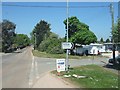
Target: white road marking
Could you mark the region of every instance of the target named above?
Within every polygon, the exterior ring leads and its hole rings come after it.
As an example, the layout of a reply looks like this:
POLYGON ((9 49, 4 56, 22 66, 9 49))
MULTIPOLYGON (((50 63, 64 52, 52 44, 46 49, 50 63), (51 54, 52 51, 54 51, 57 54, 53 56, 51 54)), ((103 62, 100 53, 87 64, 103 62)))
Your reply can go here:
POLYGON ((32 64, 31 65, 30 75, 29 75, 29 88, 31 88, 33 84, 33 82, 35 78, 37 79, 39 79, 39 74, 38 74, 38 63, 37 63, 37 60, 35 60, 35 57, 33 55, 31 51, 31 55, 32 55, 32 64), (34 77, 36 77, 34 78, 34 77))
POLYGON ((48 64, 52 64, 49 62, 45 63, 48 64))
POLYGON ((33 81, 31 80, 29 80, 29 88, 31 88, 33 84, 33 81))
POLYGON ((35 59, 35 66, 36 78, 38 79, 39 78, 38 69, 37 61, 35 59))
POLYGON ((32 60, 31 69, 30 68, 29 80, 29 88, 31 88, 33 84, 33 78, 34 66, 34 57, 31 51, 32 60))

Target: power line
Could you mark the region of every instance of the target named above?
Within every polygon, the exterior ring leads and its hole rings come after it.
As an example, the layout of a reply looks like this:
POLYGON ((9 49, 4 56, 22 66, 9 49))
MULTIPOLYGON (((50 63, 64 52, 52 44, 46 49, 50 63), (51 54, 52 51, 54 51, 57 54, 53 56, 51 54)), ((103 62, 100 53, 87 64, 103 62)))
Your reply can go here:
MULTIPOLYGON (((26 7, 39 8, 66 8, 66 6, 44 6, 30 5, 14 5, 6 4, 1 5, 3 6, 16 7, 26 7)), ((69 6, 69 8, 104 8, 109 7, 111 6, 69 6)))

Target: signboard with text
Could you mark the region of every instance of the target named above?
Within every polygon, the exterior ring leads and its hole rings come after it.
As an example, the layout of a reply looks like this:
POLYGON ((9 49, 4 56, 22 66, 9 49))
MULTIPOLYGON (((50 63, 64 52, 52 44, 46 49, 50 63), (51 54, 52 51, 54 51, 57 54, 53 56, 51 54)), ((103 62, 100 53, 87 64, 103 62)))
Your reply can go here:
POLYGON ((62 42, 62 49, 72 49, 74 47, 73 43, 69 42, 62 42))
POLYGON ((56 59, 57 72, 65 71, 65 59, 56 59))

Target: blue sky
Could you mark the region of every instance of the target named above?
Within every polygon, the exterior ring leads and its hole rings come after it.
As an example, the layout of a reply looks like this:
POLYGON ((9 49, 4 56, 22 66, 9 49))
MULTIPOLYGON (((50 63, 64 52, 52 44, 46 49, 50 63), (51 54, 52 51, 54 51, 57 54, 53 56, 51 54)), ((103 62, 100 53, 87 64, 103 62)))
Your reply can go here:
MULTIPOLYGON (((2 6, 2 17, 3 19, 7 19, 15 23, 17 27, 16 30, 17 33, 21 33, 29 35, 31 31, 32 31, 34 27, 40 20, 44 20, 51 24, 51 31, 57 34, 61 37, 64 37, 65 33, 65 26, 63 23, 63 22, 67 17, 66 12, 66 8, 49 8, 25 7, 14 7, 2 6)), ((95 34, 98 38, 98 40, 102 37, 105 39, 109 38, 111 30, 111 22, 110 9, 107 7, 103 7, 105 8, 70 8, 69 11, 69 17, 73 16, 77 16, 77 17, 80 21, 85 23, 89 26, 91 31, 95 33, 95 34)), ((21 5, 37 5, 48 6, 46 5, 53 6, 66 6, 66 3, 64 2, 8 2, 4 2, 3 4, 21 5)), ((103 6, 103 5, 107 6, 111 3, 107 2, 71 2, 70 1, 69 6, 103 6)), ((116 22, 118 14, 118 6, 117 2, 115 3, 114 4, 114 14, 115 22, 116 22)))

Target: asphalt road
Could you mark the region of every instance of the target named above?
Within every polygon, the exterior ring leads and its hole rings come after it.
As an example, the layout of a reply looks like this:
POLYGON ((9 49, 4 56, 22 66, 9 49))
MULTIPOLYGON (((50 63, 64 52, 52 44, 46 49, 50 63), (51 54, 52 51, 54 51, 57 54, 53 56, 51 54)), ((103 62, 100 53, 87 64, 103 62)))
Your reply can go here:
POLYGON ((29 86, 29 76, 31 65, 32 60, 31 49, 32 48, 28 47, 24 49, 10 54, 4 55, 2 57, 2 88, 28 88, 29 86))
MULTIPOLYGON (((33 57, 32 52, 31 53, 32 49, 31 47, 30 47, 28 47, 24 49, 7 55, 3 55, 2 58, 2 88, 30 88, 35 84, 38 79, 42 77, 48 72, 56 69, 56 59, 48 58, 33 57)), ((98 57, 100 58, 91 59, 93 58, 89 59, 75 60, 69 60, 69 63, 71 67, 85 65, 92 64, 101 65, 105 65, 108 61, 108 59, 103 57, 98 57)))
MULTIPOLYGON (((35 57, 36 62, 37 60, 38 66, 38 73, 41 74, 52 70, 56 70, 56 59, 52 58, 54 59, 50 58, 45 58, 35 57)), ((108 61, 108 59, 104 57, 101 57, 97 58, 93 59, 95 60, 91 59, 84 59, 80 60, 76 59, 70 59, 69 62, 70 67, 72 67, 84 65, 94 64, 99 65, 105 65, 108 61)))

